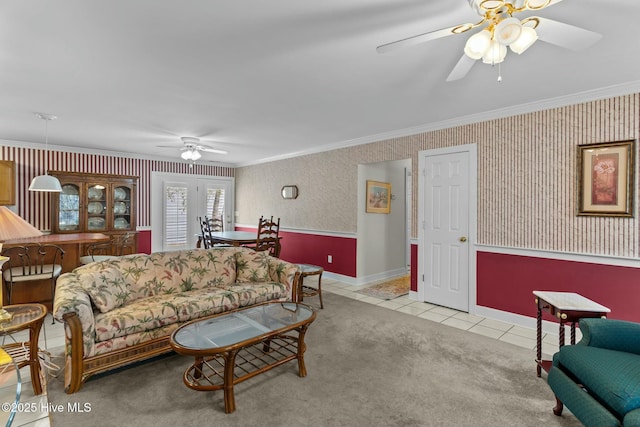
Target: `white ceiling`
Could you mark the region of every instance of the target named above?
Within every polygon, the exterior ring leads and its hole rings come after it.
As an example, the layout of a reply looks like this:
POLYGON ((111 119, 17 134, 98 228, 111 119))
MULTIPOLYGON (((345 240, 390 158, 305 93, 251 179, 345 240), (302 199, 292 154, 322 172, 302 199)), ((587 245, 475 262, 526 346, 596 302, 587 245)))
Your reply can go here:
POLYGON ((448 83, 444 81, 462 54, 467 35, 453 36, 383 54, 376 53, 377 46, 391 41, 479 19, 465 0, 324 0, 320 1, 266 0, 13 0, 0 3, 0 143, 44 144, 44 123, 32 114, 39 111, 60 117, 49 125, 50 146, 114 151, 127 154, 178 159, 181 135, 200 137, 202 142, 229 152, 226 156, 206 153, 203 159, 236 166, 370 141, 412 130, 472 119, 493 110, 505 115, 526 105, 547 105, 569 99, 637 91, 640 87, 640 38, 637 28, 640 5, 636 0, 565 0, 536 14, 601 33, 605 37, 587 51, 573 52, 540 41, 520 56, 510 53, 501 67, 503 82, 496 83, 498 69, 478 62, 464 80, 448 83))

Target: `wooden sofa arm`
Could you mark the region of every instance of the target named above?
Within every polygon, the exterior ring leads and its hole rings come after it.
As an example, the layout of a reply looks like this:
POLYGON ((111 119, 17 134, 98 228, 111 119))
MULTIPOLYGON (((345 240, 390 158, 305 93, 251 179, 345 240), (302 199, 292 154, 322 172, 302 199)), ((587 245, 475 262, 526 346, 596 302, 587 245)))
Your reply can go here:
POLYGON ((76 312, 72 312, 63 314, 65 327, 66 341, 70 342, 65 353, 65 392, 69 394, 73 393, 79 390, 82 384, 83 368, 83 334, 82 325, 76 312))

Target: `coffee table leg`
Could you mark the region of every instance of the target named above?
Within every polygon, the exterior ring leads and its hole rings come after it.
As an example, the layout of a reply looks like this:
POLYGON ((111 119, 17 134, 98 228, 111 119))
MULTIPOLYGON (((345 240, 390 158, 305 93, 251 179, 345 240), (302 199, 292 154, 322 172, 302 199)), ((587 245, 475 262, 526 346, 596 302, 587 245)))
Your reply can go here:
POLYGON ((198 379, 202 377, 203 361, 203 357, 197 357, 195 358, 194 369, 194 375, 193 375, 195 379, 198 379))
POLYGON ((43 320, 35 322, 30 328, 29 349, 29 360, 30 372, 34 395, 38 395, 42 393, 41 372, 40 363, 38 355, 38 339, 42 324, 43 324, 43 320))
POLYGON ((225 413, 231 413, 235 411, 234 384, 234 378, 235 358, 238 350, 228 352, 224 356, 225 361, 224 374, 224 393, 225 413))
POLYGON ((304 359, 304 353, 306 350, 306 345, 304 339, 308 325, 305 325, 299 329, 297 356, 299 371, 299 377, 306 377, 307 373, 305 364, 304 359))

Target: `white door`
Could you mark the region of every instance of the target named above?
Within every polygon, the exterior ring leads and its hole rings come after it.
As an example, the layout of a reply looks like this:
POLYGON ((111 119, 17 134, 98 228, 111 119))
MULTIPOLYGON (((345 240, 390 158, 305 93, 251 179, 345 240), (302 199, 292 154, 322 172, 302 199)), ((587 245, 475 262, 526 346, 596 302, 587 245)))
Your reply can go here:
POLYGON ((421 203, 422 233, 420 257, 421 263, 422 288, 420 293, 427 302, 467 312, 469 311, 470 257, 470 197, 470 154, 467 148, 457 151, 451 149, 427 151, 421 159, 421 187, 423 194, 421 203))
POLYGON ((233 230, 233 178, 208 178, 199 176, 156 173, 152 177, 152 214, 151 218, 152 234, 152 252, 179 250, 196 248, 198 237, 201 232, 199 218, 206 216, 223 216, 225 220, 225 230, 233 230), (160 187, 161 191, 153 190, 160 187))

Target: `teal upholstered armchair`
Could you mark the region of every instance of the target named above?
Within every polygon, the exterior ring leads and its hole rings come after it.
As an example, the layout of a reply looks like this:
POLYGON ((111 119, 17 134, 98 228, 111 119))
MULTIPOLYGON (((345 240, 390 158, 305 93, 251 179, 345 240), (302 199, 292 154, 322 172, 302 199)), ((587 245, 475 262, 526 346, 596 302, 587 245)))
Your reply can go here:
POLYGON ((581 319, 579 323, 583 337, 580 342, 572 346, 564 346, 554 355, 552 367, 548 375, 548 382, 556 397, 557 405, 554 409, 555 415, 561 415, 564 403, 585 426, 640 426, 640 323, 607 319, 581 319))

